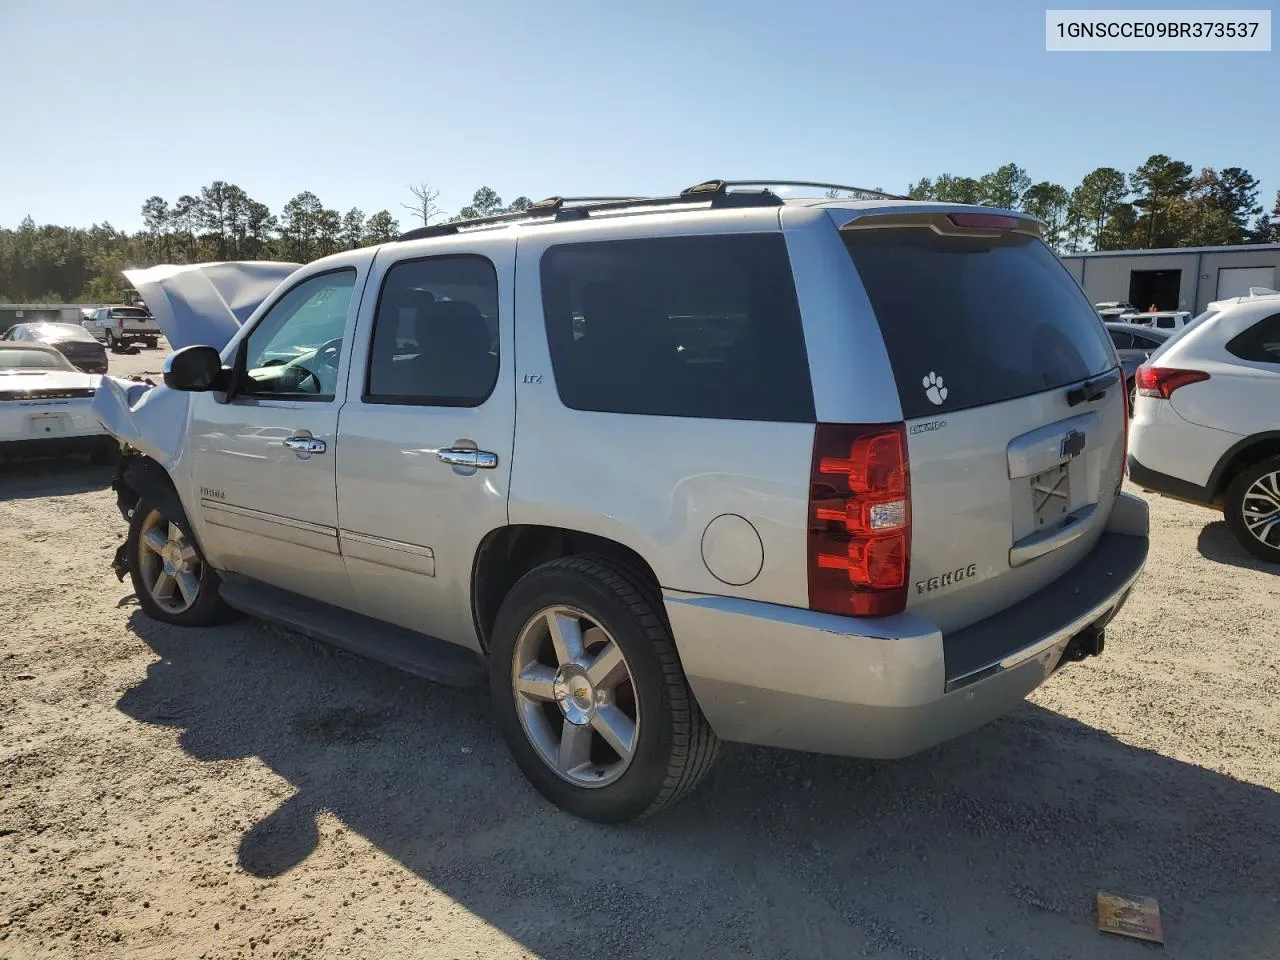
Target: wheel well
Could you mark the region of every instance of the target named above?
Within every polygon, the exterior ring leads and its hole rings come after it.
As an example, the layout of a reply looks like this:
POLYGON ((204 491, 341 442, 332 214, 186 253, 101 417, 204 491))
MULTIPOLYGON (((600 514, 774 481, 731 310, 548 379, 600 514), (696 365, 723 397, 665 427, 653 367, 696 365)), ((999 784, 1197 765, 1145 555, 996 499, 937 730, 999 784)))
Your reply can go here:
POLYGON ((493 531, 482 542, 477 552, 473 567, 471 592, 473 615, 482 646, 486 650, 499 607, 511 589, 522 576, 539 565, 565 556, 585 554, 607 557, 630 567, 648 579, 656 589, 659 583, 650 565, 634 550, 616 541, 588 533, 563 528, 533 525, 513 525, 493 531))
POLYGON ((1237 444, 1226 453, 1212 474, 1210 484, 1210 495, 1219 501, 1225 494, 1234 477, 1242 471, 1272 456, 1280 456, 1280 432, 1275 432, 1249 438, 1237 444))

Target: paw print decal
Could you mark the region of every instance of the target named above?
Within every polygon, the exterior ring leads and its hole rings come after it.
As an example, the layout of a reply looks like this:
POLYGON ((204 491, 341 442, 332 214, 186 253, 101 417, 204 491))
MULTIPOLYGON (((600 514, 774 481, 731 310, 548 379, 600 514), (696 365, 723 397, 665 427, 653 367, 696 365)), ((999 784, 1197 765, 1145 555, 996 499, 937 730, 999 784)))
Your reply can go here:
POLYGON ((932 371, 922 381, 928 399, 935 405, 941 405, 947 399, 948 391, 941 376, 932 371))

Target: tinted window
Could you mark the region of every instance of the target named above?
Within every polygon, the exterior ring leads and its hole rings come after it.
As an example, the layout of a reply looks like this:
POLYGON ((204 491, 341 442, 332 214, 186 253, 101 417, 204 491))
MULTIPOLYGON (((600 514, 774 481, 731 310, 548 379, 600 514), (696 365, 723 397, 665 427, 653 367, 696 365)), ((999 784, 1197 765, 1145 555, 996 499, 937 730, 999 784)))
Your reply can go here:
POLYGON ((376 313, 365 400, 373 402, 434 404, 454 406, 476 406, 491 394, 498 375, 498 291, 496 271, 490 261, 480 256, 449 256, 402 262, 392 266, 384 278, 376 313))
POLYGON ((1135 337, 1129 333, 1112 329, 1108 331, 1111 339, 1116 349, 1126 349, 1131 348, 1134 344, 1135 337))
POLYGON ((310 277, 285 293, 260 320, 247 339, 245 373, 242 392, 252 395, 287 396, 293 399, 332 400, 335 396, 338 366, 345 347, 343 341, 356 275, 355 269, 345 269, 310 277))
POLYGON ((112 318, 137 319, 142 320, 149 319, 149 313, 139 308, 123 307, 121 308, 111 308, 110 314, 112 318))
POLYGON ((812 422, 814 407, 801 321, 784 240, 780 233, 634 239, 560 245, 546 250, 541 265, 544 312, 554 374, 561 401, 573 409, 700 418, 812 422))
POLYGON ((1263 319, 1232 339, 1225 347, 1229 352, 1245 360, 1269 363, 1280 363, 1280 312, 1263 319))
POLYGON ((1041 241, 1021 234, 1004 234, 996 238, 942 235, 927 227, 906 226, 845 231, 845 242, 876 313, 896 379, 906 419, 1004 401, 1061 387, 1110 369, 1113 355, 1102 324, 1063 265, 1041 241), (942 377, 947 388, 941 404, 934 404, 927 391, 930 376, 942 377))

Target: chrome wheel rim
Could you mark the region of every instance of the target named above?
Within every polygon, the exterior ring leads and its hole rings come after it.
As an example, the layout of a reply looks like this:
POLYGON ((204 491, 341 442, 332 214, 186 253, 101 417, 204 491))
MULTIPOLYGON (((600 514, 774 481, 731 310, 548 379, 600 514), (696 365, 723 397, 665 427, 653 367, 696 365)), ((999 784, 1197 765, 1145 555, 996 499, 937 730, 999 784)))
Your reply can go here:
POLYGON ((167 521, 159 511, 153 510, 144 520, 140 533, 138 556, 139 570, 144 587, 152 600, 165 612, 179 614, 191 608, 198 598, 203 567, 203 562, 195 548, 176 525, 167 521))
POLYGON ((512 683, 516 710, 525 734, 543 762, 564 780, 581 787, 598 788, 615 782, 628 769, 638 743, 640 716, 631 669, 619 645, 604 628, 580 610, 565 605, 544 608, 528 620, 518 636, 513 654, 512 683))
POLYGON ((1242 504, 1242 518, 1247 529, 1257 540, 1272 549, 1280 549, 1280 470, 1260 476, 1245 492, 1242 504))

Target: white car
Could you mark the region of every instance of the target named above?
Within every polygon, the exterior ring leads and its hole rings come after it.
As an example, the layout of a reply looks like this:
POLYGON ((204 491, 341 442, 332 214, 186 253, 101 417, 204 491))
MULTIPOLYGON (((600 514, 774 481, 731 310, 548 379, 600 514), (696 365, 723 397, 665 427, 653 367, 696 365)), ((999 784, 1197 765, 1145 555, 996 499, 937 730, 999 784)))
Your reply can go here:
POLYGON ((78 371, 59 350, 41 343, 0 342, 0 459, 34 456, 56 456, 86 452, 94 462, 107 461, 119 448, 118 441, 105 431, 92 410, 92 401, 102 376, 78 371))
POLYGON ((1187 326, 1193 318, 1192 313, 1185 311, 1158 311, 1160 312, 1137 313, 1123 315, 1120 319, 1124 323, 1151 327, 1162 330, 1172 331, 1187 326))
POLYGON ((1175 334, 1138 370, 1136 402, 1131 427, 1128 465, 1131 479, 1140 486, 1169 496, 1222 509, 1231 530, 1242 546, 1261 559, 1280 563, 1280 294, 1237 298, 1217 304, 1222 309, 1207 311, 1175 334))

